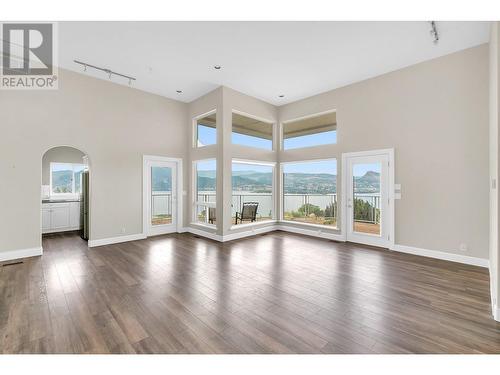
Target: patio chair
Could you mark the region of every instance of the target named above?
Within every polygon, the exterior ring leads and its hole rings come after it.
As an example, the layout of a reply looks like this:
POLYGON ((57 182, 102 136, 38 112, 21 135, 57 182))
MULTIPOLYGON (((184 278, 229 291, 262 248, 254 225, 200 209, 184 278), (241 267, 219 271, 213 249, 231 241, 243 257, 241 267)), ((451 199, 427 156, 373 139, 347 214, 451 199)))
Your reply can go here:
POLYGON ((244 202, 242 206, 241 212, 236 212, 236 224, 238 224, 238 219, 242 224, 243 220, 250 220, 251 222, 255 222, 256 220, 256 215, 259 203, 257 202, 244 202))

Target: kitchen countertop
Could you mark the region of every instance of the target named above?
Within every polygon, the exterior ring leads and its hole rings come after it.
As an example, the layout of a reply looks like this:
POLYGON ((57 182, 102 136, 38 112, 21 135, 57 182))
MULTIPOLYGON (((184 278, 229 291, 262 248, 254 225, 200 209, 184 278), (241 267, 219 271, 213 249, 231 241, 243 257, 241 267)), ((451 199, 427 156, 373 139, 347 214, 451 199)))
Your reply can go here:
POLYGON ((42 203, 62 203, 77 202, 81 202, 81 200, 76 198, 72 198, 74 199, 42 199, 42 203))

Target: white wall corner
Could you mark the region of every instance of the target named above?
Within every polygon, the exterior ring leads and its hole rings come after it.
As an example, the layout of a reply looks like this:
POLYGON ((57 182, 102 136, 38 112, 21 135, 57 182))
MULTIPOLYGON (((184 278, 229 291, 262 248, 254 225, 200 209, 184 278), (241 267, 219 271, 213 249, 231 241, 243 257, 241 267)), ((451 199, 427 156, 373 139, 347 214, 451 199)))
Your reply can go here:
POLYGON ((190 233, 196 235, 214 240, 219 242, 223 242, 222 236, 219 235, 213 232, 208 231, 203 229, 200 229, 192 227, 188 227, 187 230, 190 233))
POLYGON ((489 268, 489 260, 484 258, 472 257, 459 254, 425 249, 409 246, 396 244, 390 249, 400 252, 421 256, 433 258, 460 263, 482 267, 489 268))
POLYGON ((493 317, 496 321, 500 322, 500 309, 498 305, 493 305, 492 307, 493 313, 493 317))
POLYGON ((20 259, 37 256, 41 256, 43 253, 43 249, 40 245, 40 247, 31 248, 15 250, 8 251, 4 252, 0 252, 0 262, 13 260, 20 259))
POLYGON ((126 242, 144 239, 148 237, 143 233, 139 233, 139 234, 128 235, 108 238, 93 240, 89 240, 88 243, 88 247, 94 247, 107 245, 126 242))

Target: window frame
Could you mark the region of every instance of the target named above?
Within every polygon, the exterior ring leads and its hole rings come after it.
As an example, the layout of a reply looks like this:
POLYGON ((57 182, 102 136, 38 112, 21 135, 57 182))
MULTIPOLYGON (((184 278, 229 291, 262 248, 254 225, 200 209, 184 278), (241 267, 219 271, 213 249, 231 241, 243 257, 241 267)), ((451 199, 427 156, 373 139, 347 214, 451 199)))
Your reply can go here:
POLYGON ((288 224, 292 224, 306 227, 327 229, 337 231, 341 231, 341 223, 338 222, 341 220, 341 213, 339 216, 339 208, 341 205, 341 196, 338 191, 339 183, 339 178, 338 159, 335 157, 327 157, 329 158, 315 159, 297 160, 292 161, 280 162, 280 178, 279 221, 288 224), (285 220, 284 215, 285 211, 284 206, 285 193, 284 190, 284 166, 291 164, 305 164, 319 162, 326 162, 328 161, 335 161, 337 170, 336 181, 337 179, 336 190, 336 208, 337 214, 336 221, 336 225, 332 226, 323 224, 318 224, 301 222, 290 220, 285 220))
MULTIPOLYGON (((231 158, 231 182, 233 169, 232 168, 233 163, 239 164, 243 164, 265 166, 272 168, 272 179, 271 196, 272 216, 270 219, 261 221, 256 221, 252 223, 239 224, 239 225, 232 224, 230 230, 235 229, 271 223, 277 222, 277 212, 280 209, 276 207, 276 195, 277 191, 276 182, 276 167, 277 163, 270 161, 261 161, 245 159, 237 158, 231 158)), ((233 190, 232 187, 232 182, 231 185, 231 199, 233 190)), ((233 218, 231 213, 231 223, 233 218)))
POLYGON ((215 208, 216 210, 217 204, 217 162, 216 158, 210 158, 206 159, 193 160, 192 164, 192 183, 191 187, 192 197, 192 213, 191 217, 192 221, 191 224, 205 226, 212 228, 216 228, 216 224, 210 224, 208 215, 206 215, 206 219, 205 223, 198 221, 197 212, 198 207, 215 208), (216 167, 216 176, 215 180, 216 184, 215 195, 215 202, 202 202, 198 201, 198 188, 197 184, 198 180, 197 172, 198 172, 197 164, 201 162, 209 162, 214 160, 216 167))
MULTIPOLYGON (((272 120, 257 116, 241 111, 232 108, 231 115, 231 146, 242 147, 263 151, 272 152, 276 151, 278 142, 277 141, 277 133, 276 126, 277 122, 272 120), (241 144, 237 143, 233 143, 232 139, 233 131, 233 114, 235 114, 266 123, 270 125, 272 130, 271 149, 264 148, 246 145, 241 144)), ((258 136, 254 138, 259 138, 258 136)))
POLYGON ((207 147, 216 146, 218 143, 218 139, 217 116, 217 109, 213 109, 205 113, 195 116, 192 120, 192 147, 198 149, 206 148, 207 147), (215 114, 216 116, 215 139, 215 143, 207 145, 201 146, 198 145, 198 121, 208 116, 213 115, 211 114, 215 114))
POLYGON ((51 161, 49 167, 49 190, 50 188, 49 196, 52 198, 75 198, 79 197, 80 193, 75 191, 75 166, 81 167, 83 172, 87 167, 84 163, 57 162, 51 161), (53 193, 53 165, 66 165, 71 166, 72 176, 72 193, 53 193))
MULTIPOLYGON (((286 124, 309 119, 326 115, 333 113, 337 113, 337 109, 332 109, 324 111, 287 120, 280 122, 279 137, 279 145, 280 151, 285 152, 292 152, 296 150, 310 149, 311 148, 330 146, 339 144, 339 134, 338 127, 337 125, 335 131, 336 133, 336 142, 334 143, 319 144, 315 145, 300 147, 285 149, 284 145, 285 141, 284 133, 286 124)), ((320 132, 315 134, 321 134, 320 132)))

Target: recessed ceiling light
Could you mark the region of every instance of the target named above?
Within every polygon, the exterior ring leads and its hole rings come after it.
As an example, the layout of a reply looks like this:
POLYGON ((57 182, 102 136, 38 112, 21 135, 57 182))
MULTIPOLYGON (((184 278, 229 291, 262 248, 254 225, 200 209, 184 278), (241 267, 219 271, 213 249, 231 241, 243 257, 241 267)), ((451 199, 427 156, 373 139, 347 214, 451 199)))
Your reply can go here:
POLYGON ((184 91, 181 90, 176 90, 176 93, 180 94, 184 91))
POLYGON ((282 94, 278 96, 280 97, 278 98, 282 98, 286 95, 282 94))
POLYGON ((220 65, 216 65, 215 64, 214 69, 219 70, 221 69, 221 66, 220 65))

